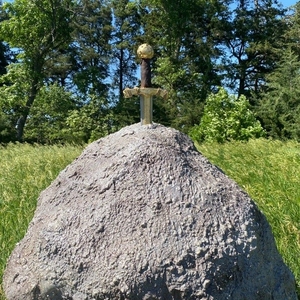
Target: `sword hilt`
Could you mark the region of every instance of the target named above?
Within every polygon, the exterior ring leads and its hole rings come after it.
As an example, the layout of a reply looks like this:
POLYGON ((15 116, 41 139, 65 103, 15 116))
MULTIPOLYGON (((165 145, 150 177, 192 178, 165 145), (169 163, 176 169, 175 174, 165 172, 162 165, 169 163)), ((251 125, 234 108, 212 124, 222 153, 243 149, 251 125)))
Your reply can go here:
POLYGON ((138 48, 137 53, 139 58, 141 58, 141 88, 136 87, 131 89, 126 88, 123 92, 125 98, 129 98, 133 96, 140 96, 140 106, 141 124, 144 125, 151 124, 153 116, 153 101, 152 96, 159 96, 163 98, 167 98, 167 91, 157 88, 151 88, 151 68, 150 61, 154 54, 153 48, 147 44, 143 44, 138 48))

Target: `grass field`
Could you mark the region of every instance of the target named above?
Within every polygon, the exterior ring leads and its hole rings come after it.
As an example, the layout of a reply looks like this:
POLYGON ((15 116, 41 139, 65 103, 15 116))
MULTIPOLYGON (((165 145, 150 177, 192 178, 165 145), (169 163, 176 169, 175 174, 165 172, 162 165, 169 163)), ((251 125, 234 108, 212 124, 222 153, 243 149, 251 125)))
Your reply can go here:
MULTIPOLYGON (((298 295, 300 295, 300 260, 299 256, 300 250, 300 144, 293 142, 282 143, 277 141, 255 140, 247 143, 207 144, 198 146, 199 150, 215 164, 221 168, 243 188, 248 192, 265 214, 272 227, 278 247, 285 261, 296 277, 298 288, 298 295)), ((82 148, 75 146, 32 146, 24 144, 18 144, 0 148, 0 278, 2 278, 7 258, 17 242, 24 236, 29 222, 32 218, 39 193, 51 183, 62 169, 81 153, 82 148)), ((0 300, 5 300, 3 293, 0 286, 0 300)))

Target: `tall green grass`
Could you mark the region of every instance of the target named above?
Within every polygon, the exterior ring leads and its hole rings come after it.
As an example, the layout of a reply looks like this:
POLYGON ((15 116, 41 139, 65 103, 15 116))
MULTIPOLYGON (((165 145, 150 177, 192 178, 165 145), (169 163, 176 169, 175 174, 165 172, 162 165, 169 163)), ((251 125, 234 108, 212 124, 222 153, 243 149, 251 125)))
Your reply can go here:
MULTIPOLYGON (((199 150, 215 164, 221 168, 243 188, 249 193, 266 216, 272 228, 279 250, 285 261, 296 277, 298 288, 298 295, 300 295, 300 260, 299 256, 300 250, 300 144, 295 142, 288 142, 268 141, 263 139, 250 141, 246 143, 234 142, 221 145, 217 144, 208 144, 198 145, 199 150)), ((71 146, 33 146, 23 145, 9 145, 5 148, 0 146, 0 278, 2 278, 4 268, 8 257, 15 245, 25 234, 28 224, 33 216, 38 196, 56 177, 60 171, 83 151, 81 147, 71 146)), ((4 294, 0 287, 0 300, 4 300, 4 294)))
POLYGON ((247 142, 233 142, 225 144, 207 144, 197 145, 198 149, 213 163, 221 168, 226 174, 237 182, 254 200, 267 218, 272 228, 278 249, 286 263, 292 271, 296 278, 298 296, 300 296, 300 144, 292 141, 287 142, 271 141, 260 139, 247 142))
MULTIPOLYGON (((34 146, 26 144, 11 144, 6 147, 0 147, 0 272, 1 284, 4 269, 7 260, 16 243, 24 236, 28 225, 33 216, 39 194, 44 189, 57 177, 58 173, 76 157, 82 151, 81 147, 68 145, 66 146, 34 146)), ((0 284, 0 300, 5 300, 5 298, 0 284)))

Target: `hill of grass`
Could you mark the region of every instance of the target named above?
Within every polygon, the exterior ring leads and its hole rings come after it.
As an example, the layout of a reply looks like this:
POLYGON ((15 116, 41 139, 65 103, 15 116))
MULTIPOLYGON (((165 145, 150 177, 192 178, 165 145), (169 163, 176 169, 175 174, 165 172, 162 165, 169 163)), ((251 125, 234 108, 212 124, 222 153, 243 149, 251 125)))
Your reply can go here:
MULTIPOLYGON (((209 158, 211 162, 219 166, 230 177, 249 193, 266 216, 272 228, 279 250, 285 261, 296 277, 298 288, 298 295, 300 295, 300 190, 300 144, 295 142, 288 142, 268 141, 263 139, 250 141, 246 143, 236 142, 224 144, 208 144, 198 145, 199 151, 209 158)), ((62 169, 81 153, 83 147, 73 146, 34 146, 23 144, 16 144, 0 148, 0 278, 2 278, 7 258, 17 242, 24 236, 28 225, 33 216, 38 196, 56 177, 62 169)), ((0 286, 0 300, 5 300, 4 294, 0 286)))

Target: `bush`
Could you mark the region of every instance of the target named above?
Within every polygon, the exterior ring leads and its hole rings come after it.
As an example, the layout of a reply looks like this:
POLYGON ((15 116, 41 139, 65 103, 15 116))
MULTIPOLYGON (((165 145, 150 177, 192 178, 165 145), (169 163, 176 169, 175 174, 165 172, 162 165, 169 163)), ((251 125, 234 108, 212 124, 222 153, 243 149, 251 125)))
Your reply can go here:
POLYGON ((255 117, 254 113, 248 108, 250 107, 249 102, 244 95, 238 98, 233 95, 229 95, 225 89, 221 88, 216 94, 212 94, 207 98, 203 116, 202 116, 200 124, 192 127, 189 133, 192 139, 201 142, 216 142, 221 143, 232 140, 248 140, 252 138, 264 137, 265 133, 259 121, 255 117))

